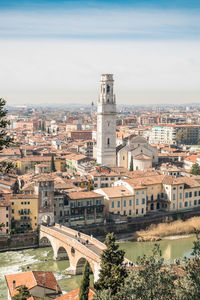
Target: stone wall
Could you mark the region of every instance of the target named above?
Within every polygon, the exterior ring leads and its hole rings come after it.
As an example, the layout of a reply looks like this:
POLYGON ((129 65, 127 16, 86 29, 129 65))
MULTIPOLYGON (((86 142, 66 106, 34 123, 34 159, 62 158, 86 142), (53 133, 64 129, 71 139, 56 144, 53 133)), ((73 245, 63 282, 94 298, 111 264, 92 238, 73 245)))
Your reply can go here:
POLYGON ((9 236, 0 236, 0 251, 13 250, 24 249, 29 248, 38 247, 38 237, 36 233, 25 233, 23 234, 17 234, 9 236))

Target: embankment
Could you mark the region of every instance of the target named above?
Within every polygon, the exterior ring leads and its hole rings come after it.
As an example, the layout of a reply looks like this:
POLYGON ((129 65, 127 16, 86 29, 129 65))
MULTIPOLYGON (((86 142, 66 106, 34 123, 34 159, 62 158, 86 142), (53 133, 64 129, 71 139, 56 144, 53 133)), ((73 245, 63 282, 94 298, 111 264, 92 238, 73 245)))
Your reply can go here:
POLYGON ((200 217, 194 217, 184 221, 182 220, 178 220, 173 222, 167 223, 161 223, 156 225, 154 224, 150 225, 146 230, 141 230, 136 232, 137 236, 138 236, 137 240, 140 241, 156 241, 162 239, 163 237, 184 235, 193 234, 200 230, 200 217))

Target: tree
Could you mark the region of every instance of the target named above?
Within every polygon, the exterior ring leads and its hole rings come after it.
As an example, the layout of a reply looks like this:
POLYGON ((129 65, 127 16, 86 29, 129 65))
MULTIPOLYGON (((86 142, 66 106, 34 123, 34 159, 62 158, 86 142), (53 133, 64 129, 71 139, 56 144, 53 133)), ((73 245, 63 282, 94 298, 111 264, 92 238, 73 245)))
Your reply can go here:
POLYGON ((51 156, 51 160, 50 171, 52 172, 56 172, 55 164, 54 159, 54 155, 51 156))
MULTIPOLYGON (((10 121, 6 119, 7 111, 5 108, 6 101, 2 98, 0 98, 0 151, 1 151, 5 148, 9 147, 12 142, 12 140, 7 134, 6 128, 10 125, 10 121)), ((0 173, 7 173, 12 168, 12 164, 7 162, 1 162, 0 165, 0 173)))
POLYGON ((114 295, 119 290, 121 286, 123 286, 125 278, 127 277, 127 272, 125 268, 121 265, 123 264, 125 251, 121 250, 118 250, 119 246, 115 243, 115 237, 114 233, 109 233, 106 237, 105 244, 107 247, 103 252, 101 256, 101 261, 99 278, 95 284, 94 286, 96 291, 99 291, 106 290, 110 289, 111 294, 114 295))
POLYGON ((15 300, 27 300, 30 296, 31 298, 31 295, 27 287, 24 285, 25 286, 20 286, 17 290, 19 293, 15 295, 12 299, 15 300))
POLYGON ((130 171, 133 171, 133 157, 131 156, 130 169, 130 171))
POLYGON ((89 287, 90 281, 89 275, 90 267, 89 269, 89 264, 86 260, 86 262, 84 266, 83 278, 82 278, 79 294, 79 300, 88 300, 89 287))
POLYGON ((194 175, 200 175, 200 167, 198 163, 194 163, 192 166, 190 173, 194 175))
POLYGON ((145 300, 171 300, 176 299, 176 292, 175 281, 177 277, 170 266, 164 265, 164 260, 161 256, 161 252, 159 246, 155 245, 151 256, 147 257, 146 255, 138 258, 137 263, 138 267, 135 268, 129 272, 128 276, 125 280, 124 285, 121 285, 120 289, 113 295, 109 289, 102 291, 97 293, 94 299, 99 300, 145 300))
POLYGON ((180 299, 195 300, 199 300, 200 298, 200 239, 197 233, 197 239, 194 243, 192 254, 194 256, 193 258, 185 259, 183 266, 183 269, 185 273, 185 275, 180 278, 178 282, 179 294, 180 299))

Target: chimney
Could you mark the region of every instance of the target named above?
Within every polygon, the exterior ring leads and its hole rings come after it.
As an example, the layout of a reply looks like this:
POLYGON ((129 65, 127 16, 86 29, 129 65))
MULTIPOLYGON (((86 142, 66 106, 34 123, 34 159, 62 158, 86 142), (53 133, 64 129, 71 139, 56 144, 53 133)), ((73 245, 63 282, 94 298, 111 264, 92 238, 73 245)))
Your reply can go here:
POLYGON ((17 281, 13 280, 13 290, 15 290, 15 286, 16 282, 17 281))

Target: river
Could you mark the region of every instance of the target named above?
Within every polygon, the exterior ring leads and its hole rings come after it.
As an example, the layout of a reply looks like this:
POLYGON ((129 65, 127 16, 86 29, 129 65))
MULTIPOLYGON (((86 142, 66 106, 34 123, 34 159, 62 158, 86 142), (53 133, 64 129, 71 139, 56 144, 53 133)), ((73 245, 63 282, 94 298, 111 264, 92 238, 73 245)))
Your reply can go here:
MULTIPOLYGON (((37 270, 52 271, 57 279, 60 286, 63 291, 66 292, 76 288, 80 285, 81 275, 75 276, 70 276, 65 274, 65 269, 70 266, 68 261, 54 261, 52 248, 40 248, 36 249, 33 249, 17 251, 11 251, 0 253, 0 299, 2 300, 7 299, 7 288, 5 280, 4 275, 9 274, 14 274, 20 272, 26 271, 28 265, 31 270, 37 270)), ((195 237, 191 236, 186 238, 172 239, 168 239, 157 242, 160 246, 163 254, 164 259, 168 262, 172 262, 176 258, 181 258, 185 256, 190 256, 191 251, 195 237)), ((149 242, 144 243, 132 242, 120 242, 119 244, 121 249, 124 249, 126 253, 125 256, 132 261, 136 262, 137 257, 145 254, 149 255, 155 243, 149 242)), ((93 284, 93 278, 91 275, 91 284, 93 284)))

